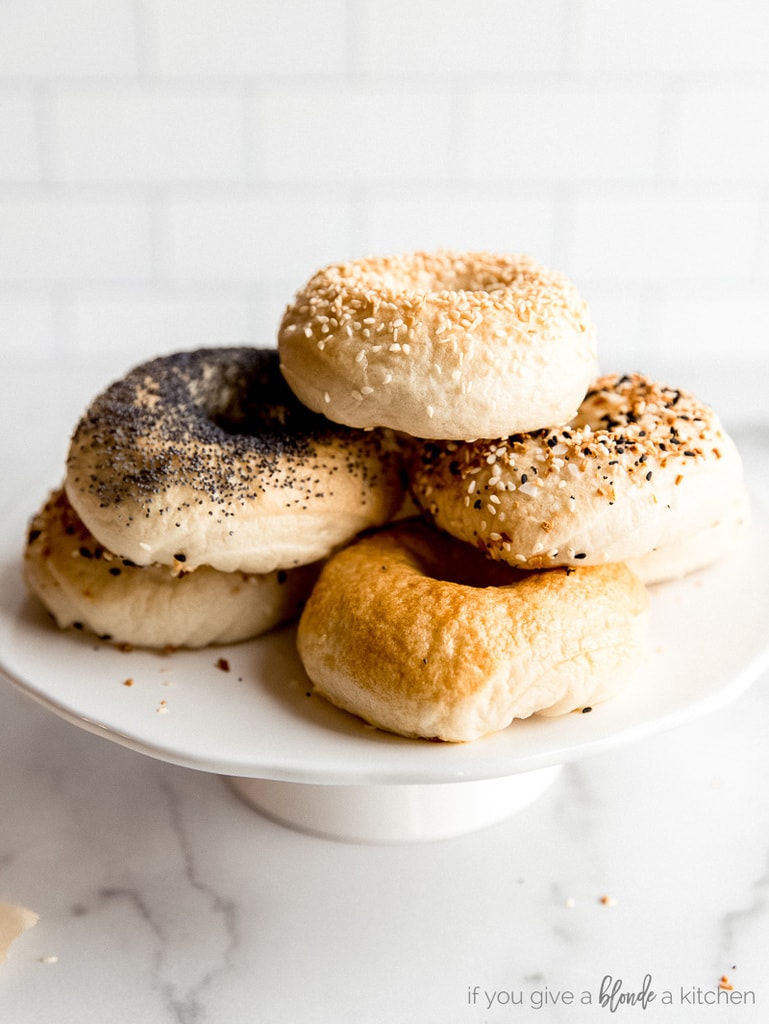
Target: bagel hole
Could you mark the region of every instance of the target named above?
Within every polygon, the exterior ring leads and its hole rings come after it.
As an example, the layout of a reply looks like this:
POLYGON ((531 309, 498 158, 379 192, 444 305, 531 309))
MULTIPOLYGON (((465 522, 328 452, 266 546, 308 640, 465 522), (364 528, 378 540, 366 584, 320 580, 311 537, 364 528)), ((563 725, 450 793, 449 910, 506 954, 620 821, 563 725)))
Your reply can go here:
POLYGON ((235 435, 242 434, 255 435, 262 432, 267 425, 274 427, 278 425, 285 427, 286 408, 274 402, 268 403, 258 400, 258 391, 244 383, 242 386, 232 386, 223 387, 208 411, 208 419, 226 433, 235 435))
POLYGON ((410 543, 408 536, 405 541, 422 575, 436 580, 479 589, 512 585, 519 582, 529 574, 504 562, 491 559, 470 544, 430 531, 428 543, 410 543))
POLYGON ((207 411, 208 420, 226 434, 254 437, 284 436, 288 427, 295 431, 305 431, 320 419, 318 415, 300 405, 288 388, 279 383, 271 388, 270 395, 266 398, 264 380, 256 377, 222 387, 207 411))
POLYGON ((464 553, 450 558, 438 568, 441 578, 447 582, 479 589, 491 587, 508 586, 519 582, 524 574, 505 563, 492 560, 481 553, 471 550, 469 555, 464 553))
POLYGON ((491 264, 466 262, 459 259, 448 265, 443 265, 438 269, 429 263, 425 266, 416 265, 400 270, 393 268, 380 274, 384 290, 394 292, 415 291, 429 295, 445 295, 449 293, 488 295, 505 291, 516 282, 523 284, 532 277, 531 271, 523 265, 506 269, 491 264))

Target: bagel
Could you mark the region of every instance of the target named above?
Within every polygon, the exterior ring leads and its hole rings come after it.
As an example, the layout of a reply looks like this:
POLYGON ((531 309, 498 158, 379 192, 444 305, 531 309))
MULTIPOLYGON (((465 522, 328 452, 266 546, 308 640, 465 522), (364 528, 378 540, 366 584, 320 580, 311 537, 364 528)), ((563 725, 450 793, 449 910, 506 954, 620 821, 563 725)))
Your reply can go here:
POLYGON ((420 520, 410 520, 384 528, 359 540, 327 561, 299 620, 297 645, 302 662, 317 692, 339 707, 384 730, 407 736, 456 742, 471 741, 534 714, 559 715, 606 700, 626 684, 646 653, 649 599, 644 585, 622 564, 528 573, 488 560, 470 546, 438 532, 420 520))
POLYGON ((78 518, 62 489, 54 492, 30 522, 24 554, 24 575, 29 590, 43 603, 61 629, 77 628, 118 644, 158 648, 177 647, 195 648, 218 643, 232 643, 255 637, 297 616, 316 579, 320 565, 316 564, 258 575, 239 572, 225 573, 203 566, 193 572, 157 565, 141 567, 104 549, 78 518))
POLYGON ((568 426, 518 434, 497 440, 463 444, 440 442, 411 445, 410 478, 414 499, 439 528, 482 549, 489 556, 527 569, 628 561, 647 584, 689 573, 714 561, 728 550, 749 520, 749 508, 740 455, 712 410, 687 393, 632 374, 603 376, 593 383, 575 418, 568 426))
POLYGON ((69 449, 65 486, 70 501, 83 522, 105 548, 140 565, 182 565, 189 570, 205 564, 224 572, 264 573, 318 561, 365 528, 386 522, 403 501, 400 461, 385 431, 364 432, 342 427, 306 410, 289 390, 280 373, 276 350, 243 348, 208 348, 157 358, 132 370, 94 400, 75 430, 69 449))
POLYGON ((595 333, 585 303, 565 276, 539 266, 525 256, 444 251, 362 259, 323 268, 300 290, 282 318, 278 338, 282 371, 291 388, 308 407, 340 423, 361 428, 384 426, 416 437, 446 439, 488 438, 565 422, 575 414, 595 370, 595 333))

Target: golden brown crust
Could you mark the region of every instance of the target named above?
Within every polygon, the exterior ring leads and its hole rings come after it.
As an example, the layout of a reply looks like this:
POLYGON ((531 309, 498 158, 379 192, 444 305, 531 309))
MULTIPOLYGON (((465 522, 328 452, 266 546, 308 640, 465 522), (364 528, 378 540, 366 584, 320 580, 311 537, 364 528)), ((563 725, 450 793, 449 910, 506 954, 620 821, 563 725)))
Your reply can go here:
POLYGON ((321 568, 318 564, 265 574, 223 573, 205 566, 188 573, 182 562, 172 567, 156 565, 141 567, 106 550, 81 522, 62 490, 54 492, 30 523, 24 554, 24 575, 29 590, 44 604, 60 628, 80 629, 115 643, 157 648, 200 647, 215 643, 231 643, 251 638, 297 616, 321 568))
POLYGON ((443 530, 482 549, 493 558, 528 568, 635 560, 653 557, 636 565, 648 582, 699 567, 718 557, 747 519, 746 496, 739 454, 712 410, 689 394, 632 374, 603 376, 593 383, 574 420, 567 426, 472 443, 439 442, 412 445, 411 484, 415 499, 443 530), (691 543, 693 535, 702 536, 702 543, 691 543))
POLYGON ((441 251, 362 259, 326 267, 314 275, 287 309, 279 331, 281 366, 289 385, 306 405, 341 423, 359 427, 385 426, 418 437, 441 438, 491 437, 565 421, 575 413, 595 367, 594 329, 585 303, 569 280, 521 255, 441 251))
POLYGON ((317 690, 332 702, 379 727, 408 736, 463 742, 506 727, 513 720, 537 713, 558 714, 604 699, 625 684, 644 652, 648 599, 645 588, 624 565, 526 573, 485 558, 470 546, 457 541, 414 519, 368 535, 332 558, 325 566, 300 619, 297 644, 305 667, 317 690))
POLYGON ((399 460, 385 431, 365 432, 343 427, 305 409, 289 390, 279 371, 277 351, 242 347, 202 349, 159 358, 137 367, 94 399, 78 425, 69 449, 66 483, 67 495, 83 521, 105 547, 140 564, 172 564, 179 553, 185 557, 187 566, 209 565, 220 570, 263 573, 317 561, 367 527, 386 522, 401 503, 403 494, 399 460))

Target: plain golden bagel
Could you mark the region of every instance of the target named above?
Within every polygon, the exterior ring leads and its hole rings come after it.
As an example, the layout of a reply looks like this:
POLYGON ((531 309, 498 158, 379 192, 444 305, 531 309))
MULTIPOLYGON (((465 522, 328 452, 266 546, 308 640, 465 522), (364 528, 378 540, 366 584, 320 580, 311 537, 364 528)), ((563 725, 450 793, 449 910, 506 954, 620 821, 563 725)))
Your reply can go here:
POLYGON ((523 568, 590 565, 627 560, 645 582, 656 582, 685 574, 715 561, 731 548, 750 518, 740 454, 711 409, 687 393, 632 374, 604 376, 594 382, 570 425, 467 444, 438 442, 413 445, 410 475, 413 497, 438 527, 495 558, 523 568))
POLYGON ((595 370, 595 333, 586 305, 571 282, 525 256, 443 251, 361 259, 326 267, 315 274, 286 310, 279 332, 280 366, 291 388, 306 406, 340 423, 361 428, 384 426, 417 437, 447 439, 488 438, 565 422, 575 414, 595 370))
POLYGON ((317 564, 258 575, 240 572, 224 573, 204 566, 192 572, 158 565, 141 567, 104 549, 82 523, 61 490, 53 493, 30 523, 24 555, 24 572, 28 589, 42 602, 60 629, 75 628, 115 643, 154 648, 199 647, 219 643, 233 643, 254 637, 298 616, 321 567, 317 564))
POLYGON ((159 358, 135 368, 95 399, 74 431, 67 462, 66 492, 82 521, 105 548, 140 565, 161 564, 191 569, 205 564, 225 572, 267 573, 319 560, 366 528, 386 522, 403 501, 400 461, 386 433, 345 428, 307 410, 293 395, 280 374, 277 351, 242 347, 200 349, 159 358))
POLYGON ((507 727, 512 721, 536 714, 557 715, 604 701, 625 685, 645 656, 648 625, 648 596, 645 588, 624 564, 526 573, 485 558, 478 551, 416 520, 408 520, 363 537, 327 562, 301 616, 298 629, 298 650, 317 692, 337 706, 382 729, 406 736, 457 742, 470 741, 507 727))

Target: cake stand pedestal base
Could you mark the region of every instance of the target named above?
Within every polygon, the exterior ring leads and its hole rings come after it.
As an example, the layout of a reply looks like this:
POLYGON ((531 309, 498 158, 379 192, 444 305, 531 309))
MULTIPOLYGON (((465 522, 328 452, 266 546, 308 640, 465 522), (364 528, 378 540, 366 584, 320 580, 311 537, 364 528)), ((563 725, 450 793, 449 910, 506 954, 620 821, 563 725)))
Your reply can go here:
POLYGON ((251 806, 269 818, 299 831, 335 840, 364 843, 393 844, 441 840, 472 832, 502 821, 531 804, 555 781, 562 766, 557 765, 503 778, 475 781, 430 784, 362 785, 321 785, 236 777, 229 780, 235 792, 251 806))

